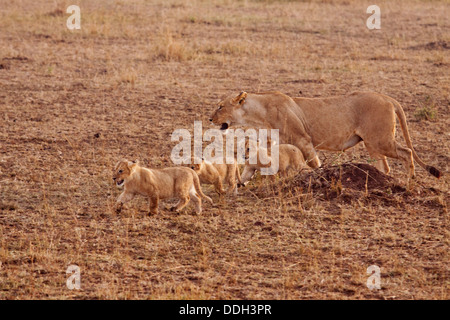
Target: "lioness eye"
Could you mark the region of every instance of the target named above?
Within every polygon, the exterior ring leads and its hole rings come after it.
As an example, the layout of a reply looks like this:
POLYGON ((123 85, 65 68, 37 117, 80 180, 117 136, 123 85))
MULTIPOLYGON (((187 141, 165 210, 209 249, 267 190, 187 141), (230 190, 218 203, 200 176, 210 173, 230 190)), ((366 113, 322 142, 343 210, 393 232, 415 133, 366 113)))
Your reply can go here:
POLYGON ((222 106, 220 106, 219 105, 218 110, 222 109, 222 106))
POLYGON ((118 172, 119 174, 123 172, 123 170, 119 170, 118 172))

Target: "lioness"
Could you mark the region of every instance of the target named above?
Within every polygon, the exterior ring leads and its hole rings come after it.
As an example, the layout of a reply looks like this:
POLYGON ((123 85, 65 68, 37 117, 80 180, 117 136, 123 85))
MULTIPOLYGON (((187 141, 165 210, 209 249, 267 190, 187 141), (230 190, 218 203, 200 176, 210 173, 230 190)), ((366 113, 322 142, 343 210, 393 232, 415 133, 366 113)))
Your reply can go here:
POLYGON ((185 167, 172 167, 161 169, 148 169, 140 166, 137 161, 134 162, 126 160, 121 160, 116 164, 113 174, 113 179, 118 187, 124 187, 123 193, 118 197, 115 208, 117 213, 120 213, 124 203, 131 201, 135 195, 139 194, 150 197, 150 214, 158 214, 158 204, 160 199, 174 198, 178 198, 179 202, 171 209, 178 212, 184 208, 192 199, 195 202, 197 215, 202 212, 201 200, 201 196, 212 203, 212 199, 203 194, 197 174, 189 168, 185 167))
POLYGON ((389 157, 402 160, 406 165, 409 179, 415 176, 413 159, 422 167, 438 179, 442 175, 439 170, 424 163, 415 152, 411 142, 404 112, 400 104, 392 98, 381 94, 369 92, 357 92, 344 96, 325 98, 292 98, 279 92, 251 93, 242 92, 236 96, 232 95, 220 102, 219 106, 210 119, 215 124, 220 126, 222 131, 233 125, 251 126, 258 128, 279 129, 280 143, 289 143, 298 147, 302 152, 308 165, 314 169, 321 165, 316 153, 315 149, 320 149, 334 151, 343 151, 363 141, 371 157, 377 160, 376 167, 387 174, 390 170, 386 158, 389 157), (397 114, 408 148, 403 147, 395 141, 395 124, 397 114))
POLYGON ((236 161, 232 164, 222 164, 212 163, 203 159, 200 164, 193 164, 191 167, 198 175, 201 183, 211 184, 215 186, 215 191, 220 195, 233 192, 237 195, 237 190, 236 177, 239 183, 242 183, 238 165, 236 161), (229 186, 226 192, 223 188, 223 182, 227 182, 228 186, 229 186))
POLYGON ((278 173, 285 177, 287 176, 289 170, 299 171, 301 169, 306 166, 306 164, 302 152, 296 146, 289 144, 280 144, 278 147, 278 159, 269 154, 269 153, 265 148, 259 147, 257 141, 250 140, 246 152, 247 153, 246 160, 247 160, 242 174, 242 181, 239 185, 241 186, 246 184, 252 178, 256 171, 265 168, 272 166, 272 161, 278 161, 278 173), (256 157, 257 161, 253 164, 249 162, 251 152, 253 147, 256 152, 256 157))

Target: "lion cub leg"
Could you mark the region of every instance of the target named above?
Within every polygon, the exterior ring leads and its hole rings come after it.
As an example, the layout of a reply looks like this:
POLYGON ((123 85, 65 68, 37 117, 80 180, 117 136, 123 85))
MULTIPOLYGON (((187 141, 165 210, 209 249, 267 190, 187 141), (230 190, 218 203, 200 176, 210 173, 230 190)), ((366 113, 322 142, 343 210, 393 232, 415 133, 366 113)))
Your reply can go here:
POLYGON ((188 204, 190 200, 190 196, 188 195, 183 195, 181 196, 180 197, 180 201, 170 210, 175 210, 173 211, 179 212, 188 204))
POLYGON ((116 213, 120 213, 123 207, 123 203, 124 204, 130 201, 134 198, 134 194, 124 191, 118 198, 116 202, 115 209, 116 213))
POLYGON ((237 185, 236 181, 234 180, 228 182, 229 186, 227 190, 227 194, 231 194, 236 195, 238 194, 237 185))
POLYGON ((236 195, 237 195, 237 191, 236 174, 236 170, 235 166, 230 166, 228 169, 227 175, 226 177, 226 181, 228 185, 227 194, 235 193, 233 194, 236 195))
POLYGON ((223 182, 222 184, 221 178, 218 174, 213 183, 215 190, 219 195, 221 198, 225 193, 225 191, 223 187, 223 182))
POLYGON ((302 151, 298 152, 297 157, 294 157, 293 163, 291 166, 291 167, 295 172, 296 173, 300 172, 300 171, 306 167, 306 164, 302 154, 301 152, 302 151))
POLYGON ((196 213, 199 215, 201 214, 202 210, 202 203, 201 198, 197 193, 194 186, 192 186, 189 193, 190 197, 190 199, 194 202, 195 206, 196 213))
POLYGON ((290 167, 286 167, 284 170, 280 171, 281 175, 281 177, 286 178, 290 177, 289 176, 289 171, 290 167))
POLYGON ((248 181, 252 180, 251 179, 254 175, 257 169, 256 167, 250 165, 246 165, 241 176, 241 185, 244 186, 246 185, 248 181))
POLYGON ((154 195, 150 196, 150 208, 149 215, 154 215, 158 214, 159 198, 157 195, 154 195))

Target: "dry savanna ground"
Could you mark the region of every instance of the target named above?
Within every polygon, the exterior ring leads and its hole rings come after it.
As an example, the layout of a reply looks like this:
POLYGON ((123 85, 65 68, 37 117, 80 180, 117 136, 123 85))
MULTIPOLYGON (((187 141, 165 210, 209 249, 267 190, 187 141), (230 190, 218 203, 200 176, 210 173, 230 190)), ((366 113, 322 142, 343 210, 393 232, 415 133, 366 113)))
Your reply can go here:
MULTIPOLYGON (((0 299, 449 299, 448 165, 449 161, 450 43, 450 9, 447 1, 375 1, 381 8, 381 31, 366 28, 368 2, 347 0, 307 1, 158 0, 64 1, 0 1, 0 299), (251 92, 278 90, 293 96, 322 97, 366 89, 386 94, 400 101, 406 112, 413 143, 422 159, 446 173, 439 181, 417 166, 417 178, 408 191, 404 187, 405 170, 400 162, 392 159, 390 178, 374 170, 362 144, 344 153, 319 152, 325 168, 274 182, 258 177, 235 196, 221 202, 208 185, 202 189, 217 202, 213 207, 205 202, 203 215, 196 216, 191 206, 179 215, 168 211, 163 203, 159 216, 147 217, 148 203, 141 197, 130 203, 119 216, 111 210, 119 191, 111 182, 112 166, 121 158, 139 159, 144 165, 157 168, 170 166, 171 134, 177 128, 193 129, 194 120, 203 121, 204 129, 210 126, 208 119, 220 97, 243 90, 251 92), (68 30, 66 8, 74 3, 81 7, 81 30, 68 30), (381 268, 381 290, 368 290, 366 269, 373 264, 381 268), (68 265, 80 266, 81 290, 69 290, 66 286, 68 265)), ((400 132, 397 138, 404 143, 400 132)))

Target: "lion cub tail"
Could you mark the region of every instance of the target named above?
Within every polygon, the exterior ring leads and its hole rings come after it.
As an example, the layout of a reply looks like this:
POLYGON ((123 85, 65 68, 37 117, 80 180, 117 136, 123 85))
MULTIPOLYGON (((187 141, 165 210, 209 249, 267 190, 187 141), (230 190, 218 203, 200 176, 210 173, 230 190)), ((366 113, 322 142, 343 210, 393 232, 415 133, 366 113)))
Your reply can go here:
POLYGON ((242 181, 240 173, 239 165, 236 162, 236 168, 235 166, 237 181, 238 179, 238 184, 242 184, 241 185, 243 184, 242 181))
POLYGON ((194 186, 196 190, 196 191, 201 197, 206 199, 207 200, 212 204, 213 204, 213 202, 211 198, 205 195, 202 191, 199 178, 196 172, 192 170, 194 186))
POLYGON ((442 174, 439 170, 432 166, 425 164, 419 157, 413 148, 406 121, 406 117, 403 109, 398 101, 392 99, 395 108, 395 112, 398 118, 407 146, 411 149, 414 160, 423 168, 429 172, 429 173, 437 178, 441 178, 442 174))

